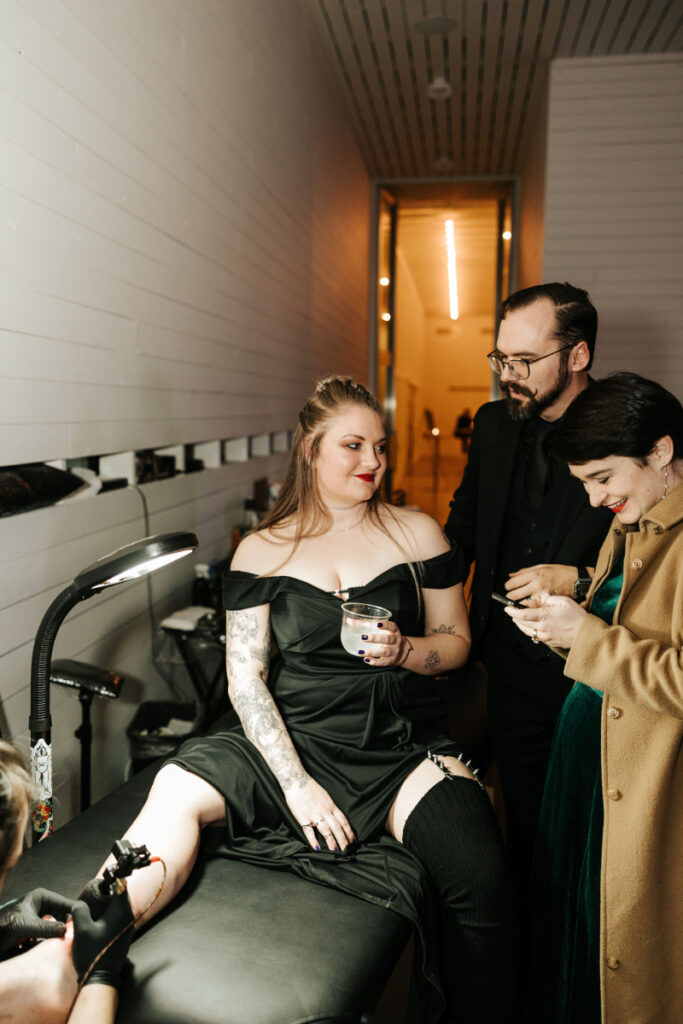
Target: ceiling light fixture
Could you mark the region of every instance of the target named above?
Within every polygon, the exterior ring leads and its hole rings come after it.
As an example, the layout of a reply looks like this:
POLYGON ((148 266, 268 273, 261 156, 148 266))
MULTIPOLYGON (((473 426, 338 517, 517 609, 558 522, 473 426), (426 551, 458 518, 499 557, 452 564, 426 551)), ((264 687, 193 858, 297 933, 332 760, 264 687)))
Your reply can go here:
POLYGON ((379 279, 379 284, 382 286, 388 286, 390 282, 389 278, 385 276, 384 276, 379 279))
POLYGON ((452 88, 450 83, 442 76, 437 76, 429 83, 427 91, 428 96, 431 100, 438 101, 444 100, 448 98, 452 95, 452 88))
POLYGON ((456 253, 454 234, 454 221, 448 218, 445 223, 446 242, 450 308, 450 318, 456 321, 459 317, 459 308, 457 278, 456 253))
POLYGON ((502 238, 509 241, 512 237, 512 235, 511 231, 507 230, 502 233, 502 238))

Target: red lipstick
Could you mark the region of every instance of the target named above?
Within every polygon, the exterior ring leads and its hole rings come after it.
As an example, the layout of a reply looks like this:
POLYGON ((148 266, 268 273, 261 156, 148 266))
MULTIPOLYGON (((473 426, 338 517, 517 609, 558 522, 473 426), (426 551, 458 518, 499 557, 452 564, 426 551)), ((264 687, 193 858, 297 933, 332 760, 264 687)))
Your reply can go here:
POLYGON ((611 511, 615 514, 617 514, 622 511, 626 504, 628 499, 624 499, 622 503, 617 506, 610 506, 611 511))
POLYGON ((369 483, 374 482, 374 474, 356 474, 357 477, 362 480, 369 483))

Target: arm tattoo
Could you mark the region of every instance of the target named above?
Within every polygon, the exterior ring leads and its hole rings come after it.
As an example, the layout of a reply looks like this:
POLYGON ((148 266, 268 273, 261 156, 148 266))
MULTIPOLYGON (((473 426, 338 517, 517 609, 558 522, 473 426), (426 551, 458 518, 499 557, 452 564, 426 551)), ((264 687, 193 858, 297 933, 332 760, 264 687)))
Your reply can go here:
POLYGON ((453 625, 442 624, 437 627, 430 630, 430 634, 436 634, 440 633, 442 634, 459 635, 453 625))
POLYGON ((243 726, 245 734, 262 755, 284 791, 303 786, 308 777, 301 763, 276 704, 267 686, 268 666, 270 654, 270 630, 268 621, 260 622, 256 612, 248 610, 227 612, 226 658, 231 700, 243 726))
POLYGON ((430 650, 425 660, 424 664, 427 669, 432 669, 436 667, 440 664, 441 660, 437 650, 430 650))

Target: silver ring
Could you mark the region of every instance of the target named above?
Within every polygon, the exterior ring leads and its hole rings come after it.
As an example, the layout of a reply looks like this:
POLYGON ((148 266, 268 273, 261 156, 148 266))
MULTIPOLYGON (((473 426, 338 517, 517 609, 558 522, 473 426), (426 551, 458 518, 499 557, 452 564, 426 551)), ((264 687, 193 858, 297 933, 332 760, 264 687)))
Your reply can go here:
POLYGON ((534 644, 538 644, 540 641, 537 631, 534 631, 533 635, 532 635, 531 639, 534 644))

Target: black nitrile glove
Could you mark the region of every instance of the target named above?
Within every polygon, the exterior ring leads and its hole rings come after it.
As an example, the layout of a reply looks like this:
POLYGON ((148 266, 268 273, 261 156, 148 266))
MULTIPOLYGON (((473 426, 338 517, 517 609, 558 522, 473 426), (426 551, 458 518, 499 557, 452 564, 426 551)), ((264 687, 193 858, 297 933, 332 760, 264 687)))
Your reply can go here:
POLYGON ((60 895, 42 888, 36 888, 22 897, 10 902, 0 910, 0 957, 8 952, 14 947, 29 939, 61 937, 65 934, 65 926, 63 922, 72 911, 75 902, 60 895), (59 919, 54 921, 44 920, 42 915, 50 915, 59 919))
POLYGON ((100 887, 102 880, 98 875, 88 882, 78 897, 79 901, 86 903, 90 910, 93 921, 97 921, 103 914, 109 905, 112 898, 108 893, 103 893, 100 887))
POLYGON ((114 938, 113 946, 101 957, 83 984, 98 983, 120 988, 123 981, 123 973, 126 966, 128 951, 134 935, 134 917, 127 893, 123 893, 110 898, 104 911, 98 919, 94 920, 89 906, 83 901, 76 902, 73 909, 74 937, 71 956, 80 982, 98 955, 114 938))

